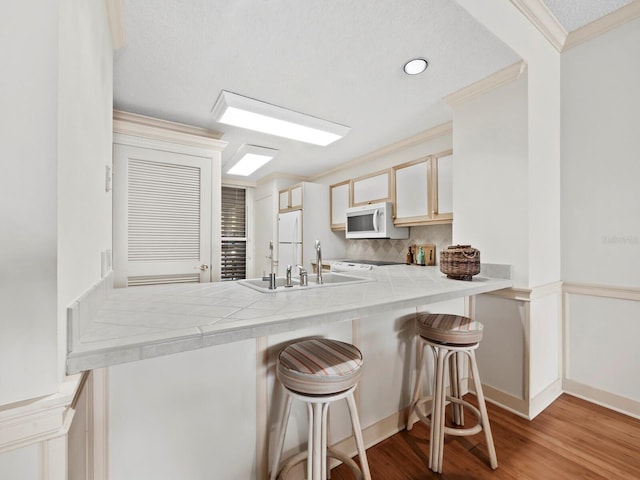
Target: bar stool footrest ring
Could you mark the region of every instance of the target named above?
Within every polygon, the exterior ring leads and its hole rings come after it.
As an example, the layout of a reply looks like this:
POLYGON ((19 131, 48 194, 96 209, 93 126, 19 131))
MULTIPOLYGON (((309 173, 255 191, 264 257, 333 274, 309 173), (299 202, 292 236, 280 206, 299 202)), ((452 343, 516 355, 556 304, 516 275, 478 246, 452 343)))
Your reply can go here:
MULTIPOLYGON (((446 401, 456 403, 462 405, 470 410, 476 417, 478 423, 472 427, 466 428, 455 428, 444 426, 444 433, 447 434, 457 436, 471 436, 481 432, 483 428, 481 412, 473 405, 465 400, 456 398, 457 397, 446 396, 446 401)), ((432 402, 432 398, 430 395, 419 400, 413 405, 412 410, 424 424, 431 427, 431 412, 427 413, 428 407, 432 402), (424 410, 421 410, 421 406, 425 406, 424 410)))
MULTIPOLYGON (((360 468, 352 458, 341 452, 331 447, 327 447, 327 457, 338 459, 350 468, 354 473, 356 477, 356 480, 364 480, 364 476, 360 468)), ((286 477, 291 469, 308 458, 308 451, 303 451, 291 457, 281 468, 276 477, 277 479, 286 480, 286 477)))

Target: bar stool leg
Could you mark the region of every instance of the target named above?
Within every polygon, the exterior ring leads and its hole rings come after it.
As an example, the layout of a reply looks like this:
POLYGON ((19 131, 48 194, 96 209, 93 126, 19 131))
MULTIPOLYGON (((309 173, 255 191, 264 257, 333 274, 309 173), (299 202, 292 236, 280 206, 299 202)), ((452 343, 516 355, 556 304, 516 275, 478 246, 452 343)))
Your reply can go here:
POLYGON ((327 467, 327 458, 328 432, 328 426, 327 428, 328 419, 329 403, 323 403, 322 406, 322 444, 321 448, 322 454, 322 464, 321 479, 326 479, 331 475, 327 475, 328 470, 327 467))
MULTIPOLYGON (((462 399, 462 391, 459 373, 459 360, 462 360, 460 353, 456 352, 451 355, 449 362, 449 368, 450 390, 451 396, 457 399, 462 399)), ((464 426, 464 420, 463 405, 452 401, 452 420, 455 425, 464 426)))
POLYGON ((491 468, 495 470, 498 466, 497 457, 491 431, 488 414, 479 374, 474 350, 468 352, 471 365, 473 379, 476 391, 476 395, 482 420, 482 425, 485 435, 491 468))
POLYGON ((364 480, 371 480, 371 476, 368 464, 360 423, 355 400, 352 393, 346 397, 352 423, 352 427, 355 439, 360 462, 360 468, 362 472, 364 480))
POLYGON ((413 394, 407 422, 406 430, 411 431, 414 423, 418 417, 415 411, 417 407, 418 402, 422 396, 423 377, 425 368, 425 351, 428 345, 418 339, 415 340, 420 344, 418 351, 418 370, 413 394))
POLYGON ((441 473, 442 466, 444 427, 444 405, 446 395, 444 385, 444 372, 448 350, 439 346, 436 350, 436 378, 433 399, 431 425, 431 440, 430 438, 431 450, 429 468, 435 472, 441 473))
POLYGON ((307 478, 311 480, 313 471, 312 453, 314 436, 314 432, 312 427, 313 421, 313 408, 311 404, 307 402, 308 432, 307 455, 307 478))
POLYGON ((270 480, 276 480, 278 474, 278 470, 284 444, 285 435, 292 404, 292 398, 286 391, 286 389, 282 388, 285 393, 286 399, 281 405, 280 412, 280 421, 277 432, 276 441, 276 451, 271 473, 270 480))
POLYGON ((322 403, 313 403, 312 407, 313 414, 310 420, 311 423, 310 428, 313 432, 313 436, 312 443, 310 447, 310 452, 312 467, 312 475, 308 478, 314 480, 321 479, 323 455, 322 449, 322 403))

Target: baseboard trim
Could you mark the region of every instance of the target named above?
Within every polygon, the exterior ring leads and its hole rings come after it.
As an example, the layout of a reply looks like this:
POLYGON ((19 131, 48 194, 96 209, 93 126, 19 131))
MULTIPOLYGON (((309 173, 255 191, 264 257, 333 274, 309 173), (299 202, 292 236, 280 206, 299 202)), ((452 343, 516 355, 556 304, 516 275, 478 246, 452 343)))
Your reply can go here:
POLYGON ((528 418, 531 420, 553 403, 563 392, 562 379, 558 379, 548 386, 541 392, 532 398, 529 403, 529 411, 528 418))
POLYGON ((565 393, 618 412, 635 418, 640 420, 640 402, 632 399, 599 389, 568 379, 564 379, 562 387, 565 393))
MULTIPOLYGON (((527 402, 521 398, 488 385, 483 384, 482 387, 486 402, 488 402, 498 406, 522 418, 529 419, 527 402)), ((472 393, 476 393, 472 389, 472 393)))

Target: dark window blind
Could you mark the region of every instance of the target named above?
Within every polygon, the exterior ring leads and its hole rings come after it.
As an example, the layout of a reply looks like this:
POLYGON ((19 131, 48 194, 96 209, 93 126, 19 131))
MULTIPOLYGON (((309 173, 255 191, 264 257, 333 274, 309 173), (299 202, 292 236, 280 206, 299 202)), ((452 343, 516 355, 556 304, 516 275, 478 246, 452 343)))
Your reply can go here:
POLYGON ((246 190, 242 188, 226 187, 222 187, 221 216, 222 247, 221 252, 221 280, 236 280, 246 278, 246 190))

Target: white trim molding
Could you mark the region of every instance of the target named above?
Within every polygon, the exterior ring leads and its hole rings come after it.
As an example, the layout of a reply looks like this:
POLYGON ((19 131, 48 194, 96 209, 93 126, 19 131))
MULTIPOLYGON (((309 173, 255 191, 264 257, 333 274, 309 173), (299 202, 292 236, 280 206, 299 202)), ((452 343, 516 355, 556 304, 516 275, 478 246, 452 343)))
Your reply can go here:
POLYGON ((640 17, 640 1, 632 1, 631 3, 613 12, 569 33, 564 46, 563 51, 565 51, 599 36, 609 31, 619 27, 628 22, 640 17))
POLYGON ((563 388, 564 392, 577 397, 604 407, 635 418, 640 419, 640 402, 629 398, 606 391, 586 385, 582 383, 566 378, 563 381, 563 388))
POLYGON ((220 132, 154 118, 122 111, 114 110, 113 115, 113 133, 155 140, 210 150, 222 151, 226 148, 227 142, 220 140, 221 136, 220 132))
POLYGON ((603 285, 583 283, 573 282, 564 282, 563 287, 563 292, 565 293, 588 296, 594 296, 635 301, 640 301, 640 287, 624 287, 603 285))
POLYGON ((485 295, 489 295, 517 301, 528 302, 551 295, 560 295, 563 291, 563 282, 559 281, 531 288, 509 288, 485 293, 485 295))
POLYGON ((454 106, 459 104, 476 98, 490 91, 514 81, 518 79, 526 69, 526 63, 523 61, 519 61, 482 79, 444 97, 443 101, 450 106, 454 106))
POLYGON ((337 167, 330 169, 308 178, 307 180, 312 182, 318 179, 337 172, 345 170, 354 166, 369 162, 375 159, 387 156, 397 152, 444 135, 451 135, 453 131, 452 121, 430 128, 410 137, 404 139, 350 160, 337 167))
POLYGON ((112 38, 112 45, 114 50, 120 49, 125 45, 127 40, 126 35, 124 13, 124 0, 106 0, 108 19, 110 29, 112 38))
POLYGON ((554 15, 548 9, 542 0, 509 0, 532 24, 549 42, 558 52, 563 52, 580 44, 597 37, 630 21, 640 17, 640 1, 633 1, 625 6, 593 21, 571 32, 567 32, 554 15))
POLYGON ((541 0, 511 0, 511 2, 534 26, 549 42, 558 52, 562 52, 564 46, 567 39, 568 34, 557 19, 549 10, 541 0))
POLYGON ((7 405, 0 407, 0 453, 50 440, 66 434, 73 419, 75 403, 89 373, 67 376, 58 393, 34 400, 30 400, 7 405))

